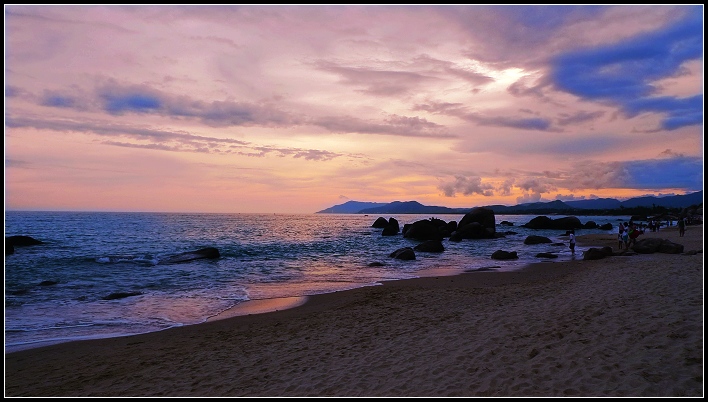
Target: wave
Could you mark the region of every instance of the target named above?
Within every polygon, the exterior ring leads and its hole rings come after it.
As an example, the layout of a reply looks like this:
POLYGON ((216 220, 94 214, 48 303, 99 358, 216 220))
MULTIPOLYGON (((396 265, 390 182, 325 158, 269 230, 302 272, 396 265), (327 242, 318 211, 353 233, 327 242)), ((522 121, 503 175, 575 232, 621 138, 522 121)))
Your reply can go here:
POLYGON ((157 265, 159 261, 157 258, 149 256, 117 255, 110 255, 96 258, 95 261, 99 263, 109 263, 111 264, 116 263, 133 263, 145 265, 157 265))

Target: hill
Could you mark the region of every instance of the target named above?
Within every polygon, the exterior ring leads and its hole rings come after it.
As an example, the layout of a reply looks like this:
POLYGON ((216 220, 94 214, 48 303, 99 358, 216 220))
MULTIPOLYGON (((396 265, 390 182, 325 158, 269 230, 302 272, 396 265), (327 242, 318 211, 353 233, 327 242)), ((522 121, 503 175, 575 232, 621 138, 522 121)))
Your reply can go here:
MULTIPOLYGON (((520 204, 514 206, 496 205, 488 205, 484 207, 492 209, 496 214, 516 214, 577 213, 585 212, 604 213, 615 210, 622 212, 631 209, 645 209, 668 208, 677 209, 703 204, 703 190, 691 194, 659 197, 648 196, 632 198, 624 201, 610 198, 602 198, 586 200, 541 202, 520 204)), ((396 201, 389 203, 382 203, 350 201, 328 208, 316 213, 343 213, 366 214, 465 214, 473 208, 453 208, 441 206, 427 206, 415 201, 396 201)))

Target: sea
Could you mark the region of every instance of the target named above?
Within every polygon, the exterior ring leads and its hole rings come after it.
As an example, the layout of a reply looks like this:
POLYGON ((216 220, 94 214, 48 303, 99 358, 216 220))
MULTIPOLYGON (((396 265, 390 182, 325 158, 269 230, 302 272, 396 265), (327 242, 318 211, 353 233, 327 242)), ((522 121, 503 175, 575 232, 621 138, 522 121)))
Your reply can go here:
MULTIPOLYGON (((479 270, 514 271, 535 262, 558 262, 582 258, 582 247, 571 254, 565 230, 534 230, 522 227, 536 215, 495 215, 496 229, 504 237, 453 242, 443 239, 444 251, 437 253, 416 252, 416 259, 404 261, 388 257, 396 249, 418 245, 420 241, 397 236, 382 236, 382 229, 371 227, 377 218, 395 218, 400 225, 430 218, 459 222, 464 215, 275 214, 67 212, 5 211, 5 236, 24 235, 40 240, 43 244, 15 248, 15 253, 5 256, 5 352, 70 341, 131 335, 202 323, 248 301, 307 296, 381 284, 382 282, 428 276, 451 275, 479 270), (219 258, 164 264, 168 257, 212 246, 219 251, 219 258), (491 255, 496 250, 517 251, 518 260, 492 260, 491 255), (548 236, 553 243, 525 245, 524 240, 530 235, 548 236), (543 259, 535 256, 543 252, 557 255, 556 259, 543 259), (112 298, 117 293, 133 295, 128 297, 112 298)), ((577 229, 576 234, 615 233, 618 223, 629 221, 629 216, 577 216, 582 223, 612 224, 613 230, 577 229)))

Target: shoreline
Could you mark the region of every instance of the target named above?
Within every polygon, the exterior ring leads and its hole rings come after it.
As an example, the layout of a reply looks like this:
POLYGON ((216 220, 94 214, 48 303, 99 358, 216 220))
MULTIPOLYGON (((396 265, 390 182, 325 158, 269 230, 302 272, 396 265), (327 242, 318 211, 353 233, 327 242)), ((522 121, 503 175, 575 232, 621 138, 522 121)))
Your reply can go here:
MULTIPOLYGON (((702 254, 690 255, 657 254, 608 257, 600 260, 584 261, 580 250, 576 261, 534 263, 517 272, 482 271, 384 282, 380 285, 310 296, 305 300, 277 300, 243 307, 245 314, 147 334, 62 343, 6 353, 6 396, 702 396, 702 339, 703 271, 702 254), (279 302, 287 302, 292 308, 268 310, 279 302)), ((644 236, 666 238, 685 245, 685 251, 703 249, 702 225, 689 226, 683 239, 670 228, 644 236)), ((610 245, 616 251, 616 235, 587 235, 578 237, 579 250, 610 245)))

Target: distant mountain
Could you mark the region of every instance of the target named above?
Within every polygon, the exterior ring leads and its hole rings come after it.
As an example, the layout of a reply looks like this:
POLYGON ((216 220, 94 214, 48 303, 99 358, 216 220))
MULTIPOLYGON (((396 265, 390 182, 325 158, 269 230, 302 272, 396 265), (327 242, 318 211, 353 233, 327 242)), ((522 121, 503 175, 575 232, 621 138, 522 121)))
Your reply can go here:
POLYGON ((384 206, 389 204, 387 203, 368 202, 350 201, 325 209, 316 213, 340 213, 344 214, 351 213, 358 213, 363 209, 379 207, 384 206))
POLYGON ((622 202, 621 205, 626 208, 646 206, 644 207, 660 206, 668 208, 684 208, 693 205, 703 204, 703 191, 699 191, 691 194, 660 197, 653 197, 651 196, 632 198, 622 202))
POLYGON ((509 207, 508 206, 509 210, 522 211, 526 211, 543 209, 560 210, 567 210, 573 208, 562 201, 558 200, 549 202, 540 202, 520 204, 515 206, 509 207))
POLYGON ((565 201, 565 204, 572 208, 585 209, 615 209, 620 208, 621 204, 619 200, 611 198, 596 198, 598 199, 593 199, 573 201, 565 201))
MULTIPOLYGON (((460 209, 454 208, 435 206, 426 206, 416 201, 409 201, 403 202, 399 201, 395 201, 385 205, 362 210, 358 213, 369 214, 449 214, 460 213, 460 209)), ((465 208, 465 212, 469 210, 465 208)))
MULTIPOLYGON (((548 202, 540 202, 520 204, 514 206, 496 205, 489 205, 484 207, 491 209, 497 214, 551 213, 555 211, 571 211, 580 209, 595 210, 613 210, 623 208, 649 207, 682 208, 703 203, 703 190, 694 193, 683 195, 656 197, 651 196, 632 198, 621 202, 611 198, 603 198, 563 202, 559 200, 548 202)), ((463 214, 468 212, 473 208, 452 208, 441 206, 426 206, 416 201, 396 201, 389 203, 379 203, 350 201, 318 212, 319 213, 345 213, 368 214, 463 214)))

